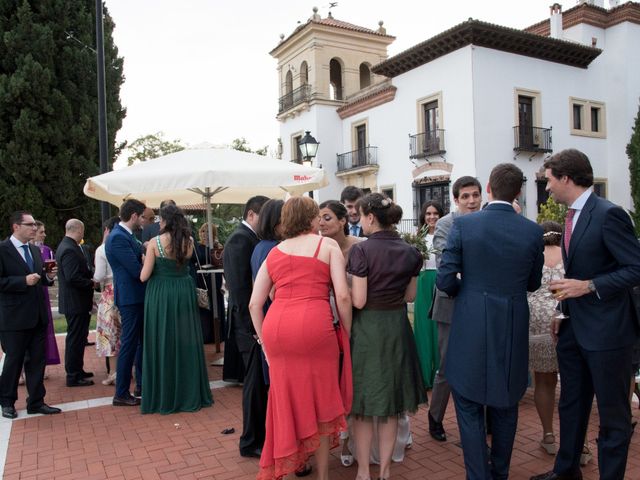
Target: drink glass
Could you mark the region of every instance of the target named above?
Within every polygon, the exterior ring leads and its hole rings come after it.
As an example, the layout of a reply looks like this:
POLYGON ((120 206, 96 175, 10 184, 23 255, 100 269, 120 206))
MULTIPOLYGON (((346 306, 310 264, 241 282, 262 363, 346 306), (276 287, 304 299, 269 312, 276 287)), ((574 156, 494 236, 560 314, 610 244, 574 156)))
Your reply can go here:
POLYGON ((45 259, 44 262, 45 270, 47 273, 51 273, 54 268, 55 268, 57 264, 55 259, 45 259))

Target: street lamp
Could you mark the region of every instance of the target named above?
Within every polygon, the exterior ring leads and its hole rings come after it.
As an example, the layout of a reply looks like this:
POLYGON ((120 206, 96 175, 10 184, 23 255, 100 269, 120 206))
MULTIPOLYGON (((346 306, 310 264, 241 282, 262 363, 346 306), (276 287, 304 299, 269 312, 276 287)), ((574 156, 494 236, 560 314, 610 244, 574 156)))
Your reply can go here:
POLYGON ((312 166, 313 161, 316 156, 319 144, 314 137, 310 135, 310 131, 306 131, 304 137, 298 141, 298 146, 300 150, 304 166, 312 166))

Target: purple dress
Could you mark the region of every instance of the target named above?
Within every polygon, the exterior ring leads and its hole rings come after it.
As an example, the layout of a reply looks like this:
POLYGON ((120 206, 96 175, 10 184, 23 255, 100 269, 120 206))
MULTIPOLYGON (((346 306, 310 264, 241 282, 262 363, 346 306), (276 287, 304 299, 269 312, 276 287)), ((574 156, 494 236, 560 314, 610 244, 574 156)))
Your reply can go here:
MULTIPOLYGON (((45 353, 46 365, 51 365, 60 364, 60 357, 57 345, 51 311, 51 307, 48 286, 43 286, 43 290, 47 309, 48 317, 47 333, 45 343, 45 353)), ((54 254, 50 247, 43 245, 39 245, 42 261, 54 258, 54 254)))

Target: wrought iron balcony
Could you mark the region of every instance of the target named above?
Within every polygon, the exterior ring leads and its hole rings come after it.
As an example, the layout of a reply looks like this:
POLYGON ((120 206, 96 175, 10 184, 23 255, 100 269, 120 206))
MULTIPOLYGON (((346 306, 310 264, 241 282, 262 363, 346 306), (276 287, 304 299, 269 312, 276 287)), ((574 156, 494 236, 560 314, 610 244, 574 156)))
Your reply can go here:
POLYGON ((302 103, 310 100, 311 96, 311 87, 309 84, 305 84, 279 98, 279 114, 302 103))
POLYGON ((377 166, 377 147, 373 146, 369 146, 364 148, 349 152, 337 155, 337 171, 340 172, 357 168, 375 165, 377 166))
POLYGON ((424 158, 428 156, 441 154, 446 152, 445 147, 444 128, 430 131, 413 135, 410 135, 410 158, 424 158))
POLYGON ((513 126, 514 138, 514 151, 533 152, 552 152, 552 128, 529 127, 513 126))

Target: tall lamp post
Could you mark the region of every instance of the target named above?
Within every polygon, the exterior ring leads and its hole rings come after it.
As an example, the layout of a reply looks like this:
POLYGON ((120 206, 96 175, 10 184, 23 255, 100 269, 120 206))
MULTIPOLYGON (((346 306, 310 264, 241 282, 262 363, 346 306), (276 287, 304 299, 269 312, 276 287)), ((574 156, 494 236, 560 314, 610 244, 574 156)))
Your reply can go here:
MULTIPOLYGON (((310 131, 306 131, 305 136, 298 141, 298 148, 300 149, 302 160, 302 164, 306 166, 311 167, 316 156, 319 144, 313 136, 311 136, 310 131)), ((313 191, 309 191, 309 195, 313 200, 313 191)))
MULTIPOLYGON (((106 110, 105 62, 104 49, 103 14, 103 5, 102 0, 96 0, 96 38, 97 64, 98 112, 99 148, 100 173, 106 173, 108 169, 108 154, 107 135, 106 110)), ((108 203, 103 201, 101 204, 101 216, 103 225, 110 216, 108 203)))

